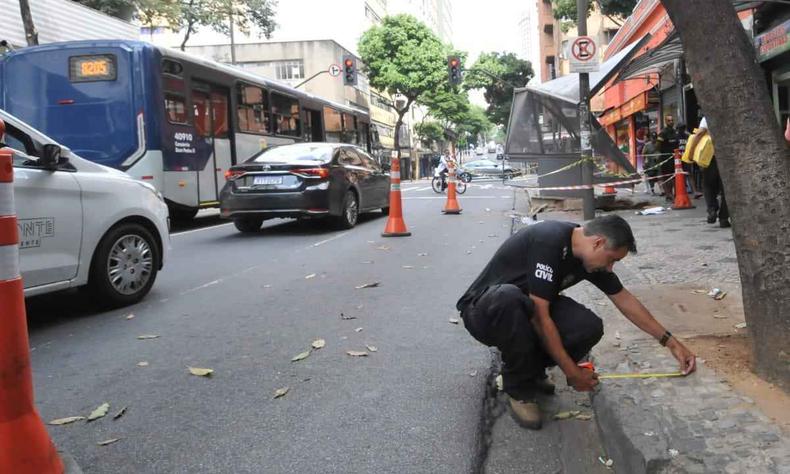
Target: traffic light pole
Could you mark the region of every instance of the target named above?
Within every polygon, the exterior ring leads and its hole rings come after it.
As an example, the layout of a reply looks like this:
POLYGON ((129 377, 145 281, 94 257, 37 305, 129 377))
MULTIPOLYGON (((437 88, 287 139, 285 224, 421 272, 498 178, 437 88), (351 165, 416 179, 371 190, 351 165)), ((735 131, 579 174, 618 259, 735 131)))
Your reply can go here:
MULTIPOLYGON (((590 121, 589 96, 590 90, 588 73, 579 73, 579 94, 580 102, 579 106, 580 126, 581 158, 584 160, 581 165, 581 173, 582 183, 590 188, 582 190, 583 204, 583 220, 589 220, 595 218, 595 195, 592 187, 594 167, 592 161, 592 150, 590 140, 591 128, 590 121)), ((587 25, 586 21, 588 9, 588 0, 577 0, 578 36, 587 36, 587 25)))

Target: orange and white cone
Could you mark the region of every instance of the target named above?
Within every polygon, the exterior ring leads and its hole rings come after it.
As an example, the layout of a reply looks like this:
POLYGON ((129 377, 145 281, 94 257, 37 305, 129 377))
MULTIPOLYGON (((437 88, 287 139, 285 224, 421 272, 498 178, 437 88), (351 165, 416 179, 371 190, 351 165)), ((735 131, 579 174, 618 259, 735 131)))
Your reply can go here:
POLYGON ((610 185, 606 185, 604 188, 603 195, 616 195, 617 193, 615 187, 610 185))
MULTIPOLYGON (((51 474, 64 472, 64 466, 34 405, 32 376, 22 279, 19 272, 18 230, 13 197, 13 178, 12 155, 10 150, 0 150, 0 473, 29 474, 51 474)), ((0 120, 0 139, 4 128, 0 120)))
POLYGON ((456 169, 454 166, 449 168, 448 173, 448 178, 447 199, 442 212, 446 214, 460 214, 462 210, 457 200, 456 185, 456 169))
POLYGON ((412 234, 407 230, 402 213, 400 165, 397 155, 393 153, 391 164, 390 176, 391 180, 390 191, 390 201, 389 216, 382 237, 410 236, 412 234))
POLYGON ((675 197, 672 209, 680 210, 685 209, 691 209, 696 207, 692 205, 686 190, 686 181, 685 174, 682 167, 680 149, 675 149, 674 152, 675 174, 675 197))

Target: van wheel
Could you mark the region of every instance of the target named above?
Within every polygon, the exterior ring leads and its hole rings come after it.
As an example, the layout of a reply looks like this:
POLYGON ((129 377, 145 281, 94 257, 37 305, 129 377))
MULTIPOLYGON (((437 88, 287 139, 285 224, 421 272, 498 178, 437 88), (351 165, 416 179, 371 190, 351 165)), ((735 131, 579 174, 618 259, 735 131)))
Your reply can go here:
POLYGON ((259 231, 264 220, 260 218, 238 218, 233 220, 234 224, 238 231, 245 233, 251 233, 259 231))
POLYGON ((161 255, 155 238, 145 227, 134 223, 125 223, 112 228, 102 239, 97 248, 91 264, 89 280, 89 287, 102 303, 111 307, 125 306, 138 302, 148 293, 154 282, 161 264, 161 255))

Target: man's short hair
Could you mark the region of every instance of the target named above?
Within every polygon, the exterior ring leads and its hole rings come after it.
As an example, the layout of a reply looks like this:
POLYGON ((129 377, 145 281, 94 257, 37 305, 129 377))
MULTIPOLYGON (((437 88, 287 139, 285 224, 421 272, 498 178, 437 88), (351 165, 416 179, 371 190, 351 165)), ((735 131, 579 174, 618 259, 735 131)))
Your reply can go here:
POLYGON ((625 247, 632 253, 636 253, 637 251, 635 240, 630 226, 625 219, 618 215, 612 214, 595 218, 583 225, 584 236, 589 236, 594 235, 606 238, 606 248, 611 249, 617 249, 625 247))

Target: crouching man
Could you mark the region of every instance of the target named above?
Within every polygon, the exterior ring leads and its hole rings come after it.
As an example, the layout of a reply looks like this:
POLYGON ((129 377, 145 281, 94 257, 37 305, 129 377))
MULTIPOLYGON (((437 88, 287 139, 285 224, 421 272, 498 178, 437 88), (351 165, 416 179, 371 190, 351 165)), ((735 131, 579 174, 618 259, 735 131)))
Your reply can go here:
POLYGON ((475 339, 489 346, 495 346, 500 350, 503 362, 503 389, 509 397, 510 413, 521 426, 538 430, 542 423, 536 396, 537 392, 554 393, 554 387, 547 379, 545 369, 556 364, 564 372, 568 385, 579 391, 591 391, 598 383, 597 374, 576 365, 603 336, 603 321, 585 306, 558 293, 582 280, 589 281, 606 294, 615 305, 632 323, 667 347, 678 361, 684 375, 695 370, 695 355, 670 334, 624 286, 612 271, 614 264, 636 249, 635 239, 628 223, 618 215, 608 215, 591 220, 583 226, 568 222, 546 221, 524 228, 506 240, 457 304, 466 328, 475 339))

